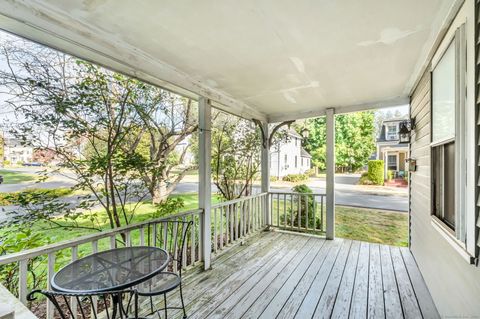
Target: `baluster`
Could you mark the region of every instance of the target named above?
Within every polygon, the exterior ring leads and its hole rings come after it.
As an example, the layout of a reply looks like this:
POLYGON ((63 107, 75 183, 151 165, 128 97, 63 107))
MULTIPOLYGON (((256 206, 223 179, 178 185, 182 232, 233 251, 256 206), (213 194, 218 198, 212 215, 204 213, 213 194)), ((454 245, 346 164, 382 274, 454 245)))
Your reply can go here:
POLYGON ((179 223, 177 222, 178 223, 173 223, 172 228, 173 228, 172 231, 172 251, 173 259, 175 260, 173 263, 173 271, 175 274, 178 270, 178 261, 177 263, 178 257, 178 232, 179 223))
POLYGON ((145 246, 145 231, 144 227, 141 227, 139 231, 140 231, 140 246, 145 246))
MULTIPOLYGON (((92 313, 97 313, 97 305, 98 299, 97 297, 93 297, 92 300, 92 310, 91 308, 92 313)), ((91 244, 92 244, 92 254, 94 254, 98 252, 98 240, 93 240, 91 244)), ((93 263, 93 268, 95 269, 96 267, 95 260, 93 263)))
POLYGON ((215 208, 212 210, 213 216, 213 224, 214 222, 213 229, 213 250, 216 254, 217 250, 217 208, 215 208))
POLYGON ((117 236, 113 235, 111 236, 110 237, 110 248, 112 249, 116 248, 116 237, 117 236))
POLYGON ((230 207, 229 211, 230 217, 230 234, 231 238, 230 242, 233 243, 235 239, 235 234, 233 225, 234 227, 235 223, 235 213, 234 215, 235 209, 235 204, 229 205, 230 207))
POLYGON ((163 222, 163 226, 162 224, 163 230, 163 248, 168 251, 168 226, 167 222, 163 222))
POLYGON ((284 223, 283 227, 285 228, 287 225, 287 194, 284 194, 283 196, 284 208, 283 206, 284 219, 284 223))
MULTIPOLYGON (((307 231, 309 228, 309 195, 306 195, 306 200, 305 204, 306 208, 305 207, 306 211, 306 223, 305 227, 307 231)), ((315 221, 315 218, 314 219, 315 221)))
POLYGON ((188 241, 188 237, 186 234, 187 229, 186 218, 185 216, 181 218, 183 223, 182 226, 182 237, 181 235, 182 245, 184 246, 182 251, 182 267, 184 270, 187 266, 187 251, 188 241), (184 245, 183 244, 183 240, 185 240, 185 245, 184 245))
MULTIPOLYGON (((47 282, 48 290, 51 290, 51 279, 53 276, 55 272, 55 256, 56 258, 55 252, 53 252, 48 254, 47 267, 47 282)), ((46 314, 47 319, 53 319, 54 315, 54 305, 49 301, 47 301, 47 305, 46 314)))
POLYGON ((230 233, 229 234, 230 222, 230 205, 226 205, 228 206, 225 206, 225 217, 226 239, 226 244, 228 245, 230 241, 229 237, 230 233))
MULTIPOLYGON (((77 305, 77 301, 75 297, 71 297, 70 300, 71 300, 70 303, 74 318, 77 318, 77 314, 78 310, 77 305)), ((73 262, 77 260, 78 258, 78 246, 74 246, 72 247, 71 248, 71 261, 73 262)))
POLYGON ((196 239, 195 228, 196 230, 195 221, 195 214, 192 214, 191 217, 192 224, 191 227, 191 265, 194 265, 196 261, 196 239))
POLYGON ((127 231, 124 233, 125 237, 125 247, 129 247, 133 246, 131 244, 131 235, 130 231, 127 231))
POLYGON ((223 220, 223 216, 225 208, 225 206, 223 206, 219 209, 220 215, 220 248, 222 251, 223 247, 224 233, 223 227, 224 229, 223 220))
POLYGON ((290 194, 290 203, 289 201, 290 207, 290 228, 293 229, 293 223, 294 225, 293 220, 294 220, 293 215, 293 194, 290 194))
POLYGON ((321 202, 320 211, 321 220, 320 224, 321 230, 322 231, 324 230, 323 219, 323 209, 324 197, 322 194, 321 198, 321 202))
POLYGON ((302 196, 300 193, 298 196, 298 230, 302 229, 301 228, 301 204, 302 196))
POLYGON ((240 223, 239 228, 240 226, 239 234, 239 238, 243 237, 244 233, 244 218, 245 220, 244 211, 244 201, 240 201, 239 203, 240 223))
POLYGON ((27 305, 27 299, 28 289, 27 285, 28 267, 28 259, 24 259, 19 261, 19 277, 18 288, 19 300, 25 305, 27 305))
POLYGON ((153 247, 156 247, 157 245, 157 236, 158 224, 156 223, 154 223, 152 227, 152 240, 151 242, 153 243, 153 247))

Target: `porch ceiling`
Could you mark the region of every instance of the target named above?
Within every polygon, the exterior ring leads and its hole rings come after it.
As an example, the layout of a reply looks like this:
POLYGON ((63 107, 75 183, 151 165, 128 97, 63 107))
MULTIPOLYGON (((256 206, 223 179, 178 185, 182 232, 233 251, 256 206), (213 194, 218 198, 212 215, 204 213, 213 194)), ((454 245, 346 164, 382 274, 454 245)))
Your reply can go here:
POLYGON ((21 2, 5 1, 0 5, 0 27, 16 33, 183 93, 207 96, 229 111, 243 116, 275 121, 321 115, 327 107, 335 107, 344 112, 354 110, 404 104, 438 34, 458 1, 448 0, 413 0, 391 1, 377 0, 315 1, 303 0, 279 2, 275 0, 253 1, 165 1, 151 0, 139 1, 97 0, 72 1, 56 0, 26 0, 21 2))

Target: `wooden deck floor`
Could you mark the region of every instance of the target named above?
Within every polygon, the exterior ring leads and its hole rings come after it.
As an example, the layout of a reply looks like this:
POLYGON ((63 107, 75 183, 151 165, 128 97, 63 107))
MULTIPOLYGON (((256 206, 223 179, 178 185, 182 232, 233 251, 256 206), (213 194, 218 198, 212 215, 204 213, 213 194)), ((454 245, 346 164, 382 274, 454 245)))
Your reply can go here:
MULTIPOLYGON (((248 239, 243 246, 235 246, 215 259, 212 270, 187 274, 184 278, 184 295, 187 306, 188 318, 364 318, 439 318, 438 314, 414 260, 408 249, 341 239, 329 241, 323 239, 279 232, 265 232, 248 239)), ((178 293, 168 296, 169 303, 178 304, 178 293)), ((169 312, 168 317, 182 317, 179 313, 169 312)))

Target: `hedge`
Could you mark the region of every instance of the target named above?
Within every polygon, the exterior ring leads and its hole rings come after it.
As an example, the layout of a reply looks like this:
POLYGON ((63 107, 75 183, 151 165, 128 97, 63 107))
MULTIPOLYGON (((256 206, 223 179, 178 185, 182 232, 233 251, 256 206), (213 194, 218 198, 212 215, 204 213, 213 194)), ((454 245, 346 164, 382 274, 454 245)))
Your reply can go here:
POLYGON ((368 163, 368 178, 373 184, 378 185, 383 185, 384 183, 384 161, 382 160, 370 160, 368 163))

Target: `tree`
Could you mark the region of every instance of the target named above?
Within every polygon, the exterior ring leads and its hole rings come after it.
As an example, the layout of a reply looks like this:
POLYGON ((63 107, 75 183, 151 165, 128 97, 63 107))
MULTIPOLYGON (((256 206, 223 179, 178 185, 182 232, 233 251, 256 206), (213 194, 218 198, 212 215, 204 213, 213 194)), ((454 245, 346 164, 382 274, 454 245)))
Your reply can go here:
POLYGON ((138 146, 143 147, 143 153, 151 165, 142 172, 142 178, 152 197, 153 203, 157 204, 165 201, 178 184, 192 167, 187 165, 181 165, 190 149, 191 142, 179 152, 176 147, 183 141, 187 141, 198 128, 197 115, 198 109, 191 99, 184 98, 166 91, 150 86, 136 106, 136 110, 140 116, 142 124, 141 134, 142 138, 138 146))
MULTIPOLYGON (((226 200, 230 200, 250 195, 252 191, 253 182, 258 174, 260 167, 260 161, 261 141, 259 132, 252 122, 223 112, 214 110, 212 116, 212 162, 211 160, 213 182, 217 188, 220 196, 226 200)), ((199 149, 195 139, 195 143, 192 148, 195 150, 199 149)))
POLYGON ((85 196, 77 208, 88 209, 100 204, 106 212, 111 228, 131 223, 137 205, 126 205, 133 202, 138 204, 150 193, 154 197, 158 185, 168 180, 176 163, 181 162, 182 156, 175 155, 175 146, 193 132, 196 128, 190 100, 181 98, 154 86, 27 41, 8 37, 1 42, 2 57, 6 62, 6 67, 0 70, 0 85, 6 98, 3 102, 14 110, 20 121, 10 128, 10 133, 32 146, 55 154, 66 169, 75 173, 76 188, 90 191, 91 195, 85 196))
MULTIPOLYGON (((347 170, 354 171, 366 165, 369 158, 375 150, 375 140, 374 113, 370 111, 366 112, 361 112, 339 115, 335 116, 335 129, 336 135, 335 140, 336 148, 335 146, 336 166, 337 170, 347 170)), ((314 165, 321 169, 325 169, 326 157, 326 121, 325 117, 308 120, 307 124, 309 131, 309 137, 305 143, 305 147, 311 154, 314 165)))

